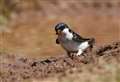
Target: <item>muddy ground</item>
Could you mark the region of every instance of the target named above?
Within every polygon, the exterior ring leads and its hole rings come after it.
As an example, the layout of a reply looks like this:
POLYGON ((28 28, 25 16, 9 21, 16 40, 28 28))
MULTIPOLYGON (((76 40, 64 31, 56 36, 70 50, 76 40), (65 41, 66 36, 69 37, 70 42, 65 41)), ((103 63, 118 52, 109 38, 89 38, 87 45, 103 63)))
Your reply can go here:
MULTIPOLYGON (((88 52, 83 54, 87 56, 73 57, 71 58, 69 57, 65 54, 58 57, 52 57, 44 60, 26 57, 24 56, 20 56, 13 54, 0 53, 0 82, 40 82, 45 79, 49 77, 53 77, 58 76, 58 78, 62 77, 66 77, 66 71, 70 74, 74 73, 73 69, 77 70, 78 74, 79 73, 83 72, 83 67, 87 66, 86 70, 90 70, 88 67, 91 65, 91 71, 94 67, 97 67, 98 70, 103 68, 99 66, 99 61, 101 61, 101 59, 109 63, 114 62, 111 60, 117 61, 115 62, 120 63, 120 42, 118 41, 119 42, 114 42, 110 44, 108 44, 101 46, 97 47, 97 46, 94 47, 92 52, 88 52), (39 81, 35 81, 29 80, 27 79, 39 79, 39 81)), ((51 82, 49 81, 44 81, 47 82, 51 82)), ((74 82, 73 80, 72 82, 74 82)))

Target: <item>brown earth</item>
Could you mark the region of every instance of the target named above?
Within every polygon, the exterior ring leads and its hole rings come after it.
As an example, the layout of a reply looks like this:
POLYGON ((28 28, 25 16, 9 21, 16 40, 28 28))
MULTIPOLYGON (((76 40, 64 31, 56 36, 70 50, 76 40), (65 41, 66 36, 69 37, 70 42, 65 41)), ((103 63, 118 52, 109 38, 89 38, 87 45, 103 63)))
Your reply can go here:
POLYGON ((80 82, 78 81, 85 82, 120 82, 120 25, 120 1, 118 0, 80 0, 1 0, 5 1, 6 5, 2 8, 7 8, 11 10, 12 3, 13 4, 12 13, 10 18, 5 26, 0 25, 0 82, 80 82), (55 36, 54 26, 60 22, 64 22, 68 24, 74 31, 78 33, 84 37, 94 37, 96 40, 96 45, 92 52, 85 53, 88 57, 73 57, 72 59, 66 56, 66 54, 61 56, 61 54, 65 53, 63 49, 58 45, 55 44, 56 34, 55 36))
MULTIPOLYGON (((100 71, 105 69, 101 66, 100 67, 100 62, 104 61, 110 64, 110 63, 114 62, 112 61, 119 63, 117 64, 119 67, 120 59, 120 42, 112 42, 114 43, 104 45, 99 47, 94 47, 92 52, 90 52, 84 53, 85 57, 83 56, 78 57, 74 57, 70 58, 71 57, 66 56, 66 54, 58 57, 52 57, 44 60, 31 58, 23 56, 13 55, 12 54, 0 53, 0 81, 3 82, 40 82, 48 77, 58 77, 59 79, 63 77, 67 77, 67 76, 75 73, 76 75, 76 72, 82 74, 80 73, 84 72, 83 70, 89 71, 92 73, 94 73, 94 70, 92 69, 100 70, 98 71, 101 75, 102 71, 100 71), (38 81, 33 81, 33 79, 38 79, 38 81)), ((47 80, 49 81, 42 81, 45 82, 53 82, 49 80, 51 79, 47 80)), ((56 82, 61 82, 59 81, 53 81, 56 82)), ((74 82, 73 80, 72 82, 74 82)))

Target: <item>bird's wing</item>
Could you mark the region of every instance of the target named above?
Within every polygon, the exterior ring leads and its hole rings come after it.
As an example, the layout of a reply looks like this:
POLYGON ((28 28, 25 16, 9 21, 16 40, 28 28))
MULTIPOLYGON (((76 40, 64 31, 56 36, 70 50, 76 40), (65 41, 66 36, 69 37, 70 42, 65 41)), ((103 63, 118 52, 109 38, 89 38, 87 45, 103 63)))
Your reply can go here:
POLYGON ((84 38, 77 34, 78 33, 73 33, 73 40, 77 41, 78 42, 82 42, 90 40, 88 38, 84 38))

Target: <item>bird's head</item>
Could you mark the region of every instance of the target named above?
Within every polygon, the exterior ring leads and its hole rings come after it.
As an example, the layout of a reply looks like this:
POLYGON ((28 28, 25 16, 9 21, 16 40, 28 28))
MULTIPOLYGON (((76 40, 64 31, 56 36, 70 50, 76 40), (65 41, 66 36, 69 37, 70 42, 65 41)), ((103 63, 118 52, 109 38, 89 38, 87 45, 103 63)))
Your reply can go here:
POLYGON ((67 34, 65 33, 69 32, 69 28, 67 24, 63 23, 58 23, 55 27, 56 34, 61 34, 62 33, 67 34))

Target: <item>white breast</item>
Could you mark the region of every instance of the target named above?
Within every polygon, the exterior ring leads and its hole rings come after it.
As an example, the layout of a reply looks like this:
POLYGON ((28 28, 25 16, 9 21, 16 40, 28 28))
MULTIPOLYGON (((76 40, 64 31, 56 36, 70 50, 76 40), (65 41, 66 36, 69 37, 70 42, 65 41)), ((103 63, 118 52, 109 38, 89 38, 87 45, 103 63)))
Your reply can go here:
POLYGON ((77 51, 79 46, 79 43, 73 41, 73 40, 69 40, 66 42, 61 42, 61 46, 65 49, 69 51, 77 51))
POLYGON ((70 40, 64 35, 60 35, 62 36, 58 36, 58 39, 61 45, 65 50, 70 51, 77 51, 79 47, 79 43, 76 42, 72 40, 70 40))

